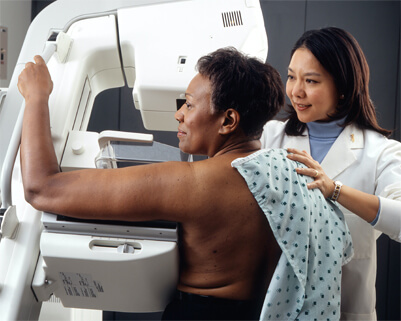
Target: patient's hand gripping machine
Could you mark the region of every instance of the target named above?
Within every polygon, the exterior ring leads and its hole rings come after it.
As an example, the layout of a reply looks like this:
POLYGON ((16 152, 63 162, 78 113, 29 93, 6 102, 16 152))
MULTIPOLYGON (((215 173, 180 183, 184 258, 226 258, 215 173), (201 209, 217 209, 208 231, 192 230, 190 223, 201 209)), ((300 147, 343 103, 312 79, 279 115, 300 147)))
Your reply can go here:
POLYGON ((163 310, 178 279, 177 224, 169 222, 151 222, 131 224, 77 221, 46 213, 39 213, 24 201, 18 154, 23 110, 23 102, 16 85, 19 73, 35 54, 41 54, 47 62, 55 86, 49 102, 53 142, 60 166, 63 171, 95 167, 95 156, 99 167, 117 167, 119 159, 117 152, 122 140, 137 163, 184 159, 177 149, 154 142, 152 135, 115 132, 94 133, 86 131, 95 97, 105 89, 126 86, 132 87, 135 106, 140 112, 146 129, 176 131, 178 125, 173 117, 183 93, 196 72, 194 67, 199 57, 222 47, 233 46, 251 55, 265 60, 267 55, 267 39, 259 0, 183 0, 179 1, 135 0, 58 0, 45 9, 32 23, 23 46, 8 90, 0 95, 0 140, 1 192, 0 290, 0 320, 37 319, 42 302, 54 294, 60 299, 64 306, 71 307, 130 312, 154 312, 163 310))

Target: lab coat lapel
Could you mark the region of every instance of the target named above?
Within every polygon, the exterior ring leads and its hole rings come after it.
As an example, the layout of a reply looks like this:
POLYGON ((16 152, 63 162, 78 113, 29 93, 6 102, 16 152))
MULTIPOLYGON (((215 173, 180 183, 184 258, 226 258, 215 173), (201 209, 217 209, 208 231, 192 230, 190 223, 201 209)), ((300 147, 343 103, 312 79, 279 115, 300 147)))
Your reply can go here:
POLYGON ((347 168, 353 164, 357 159, 353 150, 363 148, 364 140, 363 131, 358 128, 354 125, 348 125, 342 132, 336 140, 323 160, 321 164, 325 172, 329 177, 333 179, 337 176, 347 168))
POLYGON ((303 134, 303 136, 287 136, 286 134, 286 138, 283 145, 283 148, 294 148, 302 151, 304 150, 308 152, 310 155, 310 148, 308 131, 306 129, 303 134))

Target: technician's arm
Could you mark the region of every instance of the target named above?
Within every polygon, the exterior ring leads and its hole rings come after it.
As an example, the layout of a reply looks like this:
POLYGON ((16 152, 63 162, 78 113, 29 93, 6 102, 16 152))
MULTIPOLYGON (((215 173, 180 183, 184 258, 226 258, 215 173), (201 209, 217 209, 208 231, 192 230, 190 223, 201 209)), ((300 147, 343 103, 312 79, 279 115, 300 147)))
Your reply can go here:
MULTIPOLYGON (((343 185, 337 201, 346 208, 368 222, 370 222, 374 220, 378 212, 380 203, 377 196, 368 194, 347 186, 343 185)), ((314 181, 308 184, 309 189, 319 188, 325 197, 330 199, 334 192, 335 186, 332 179, 327 176, 320 164, 311 157, 307 152, 289 148, 287 150, 291 153, 287 157, 293 160, 298 161, 306 165, 309 168, 298 168, 297 171, 300 174, 306 175, 314 178, 314 181), (316 178, 315 176, 318 170, 318 175, 316 178)))
MULTIPOLYGON (((375 219, 380 207, 380 214, 379 219, 374 226, 377 229, 386 234, 396 241, 401 242, 401 194, 400 184, 394 184, 386 189, 390 190, 381 197, 379 202, 379 196, 369 194, 350 187, 345 185, 341 186, 341 191, 337 200, 340 204, 350 211, 359 216, 363 219, 370 223, 375 219)), ((301 168, 297 169, 298 173, 309 176, 314 178, 314 181, 308 184, 308 189, 319 188, 326 198, 331 198, 334 191, 334 185, 332 180, 327 176, 319 163, 314 160, 308 153, 289 148, 288 151, 293 154, 287 155, 290 159, 298 161, 305 164, 309 168, 301 168), (318 177, 313 177, 316 175, 316 169, 319 173, 318 177)))
POLYGON ((384 233, 397 242, 401 242, 401 234, 400 230, 401 226, 401 202, 398 200, 391 199, 383 197, 380 197, 381 205, 381 213, 377 222, 374 226, 378 230, 384 233))

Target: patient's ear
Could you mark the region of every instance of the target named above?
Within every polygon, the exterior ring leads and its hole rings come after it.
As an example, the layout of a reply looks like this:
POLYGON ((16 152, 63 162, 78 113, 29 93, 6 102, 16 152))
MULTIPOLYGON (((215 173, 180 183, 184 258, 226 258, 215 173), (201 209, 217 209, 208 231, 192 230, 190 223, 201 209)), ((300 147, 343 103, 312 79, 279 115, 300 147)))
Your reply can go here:
POLYGON ((228 134, 233 132, 239 127, 240 117, 239 113, 236 110, 232 109, 227 109, 224 114, 224 119, 219 131, 220 134, 228 134))

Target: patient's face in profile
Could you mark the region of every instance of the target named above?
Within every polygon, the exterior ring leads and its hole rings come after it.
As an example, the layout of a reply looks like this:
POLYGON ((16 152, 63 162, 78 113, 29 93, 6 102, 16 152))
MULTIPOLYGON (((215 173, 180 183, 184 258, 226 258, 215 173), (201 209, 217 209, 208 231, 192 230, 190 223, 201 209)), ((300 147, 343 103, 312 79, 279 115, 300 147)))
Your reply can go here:
POLYGON ((179 140, 179 147, 183 152, 191 154, 204 155, 212 156, 213 147, 218 137, 218 131, 224 118, 223 113, 219 112, 214 112, 211 107, 211 87, 210 80, 198 73, 190 83, 185 94, 186 101, 176 113, 175 117, 179 123, 177 136, 179 140))

